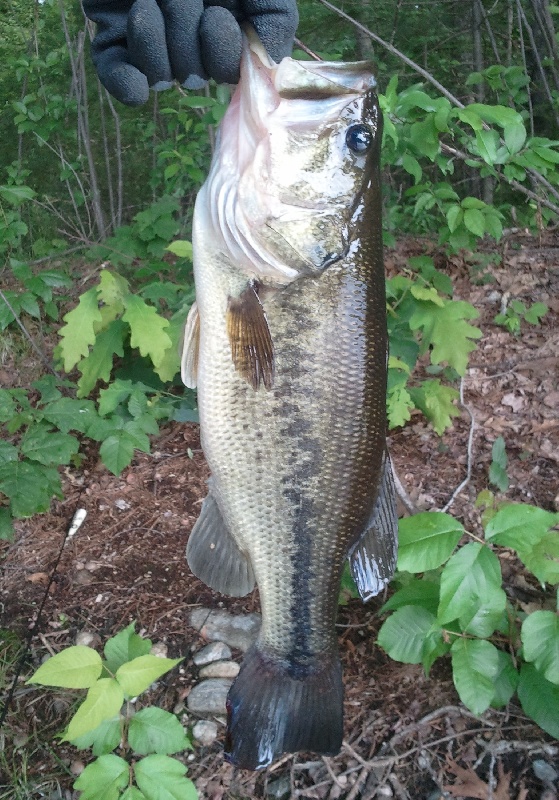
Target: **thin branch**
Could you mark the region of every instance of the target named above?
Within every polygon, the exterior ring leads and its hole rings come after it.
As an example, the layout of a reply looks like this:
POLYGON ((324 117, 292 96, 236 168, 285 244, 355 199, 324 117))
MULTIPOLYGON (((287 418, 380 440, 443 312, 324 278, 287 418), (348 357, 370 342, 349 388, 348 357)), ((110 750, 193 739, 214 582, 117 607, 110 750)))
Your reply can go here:
POLYGON ((464 379, 462 378, 460 384, 460 405, 468 414, 470 418, 470 424, 467 449, 467 473, 464 479, 455 490, 442 510, 443 512, 447 512, 452 505, 459 494, 468 484, 471 480, 473 464, 473 446, 475 426, 475 420, 474 415, 471 409, 464 401, 464 379))
POLYGON ((455 106, 461 109, 465 108, 464 104, 441 84, 431 73, 421 67, 392 45, 384 40, 365 26, 360 23, 342 10, 326 0, 316 0, 320 3, 350 23, 359 30, 366 34, 375 41, 410 67, 432 85, 455 106))
POLYGON ((420 509, 415 504, 407 492, 402 483, 394 466, 394 464, 391 460, 392 471, 397 497, 399 498, 410 515, 419 513, 420 509))
POLYGON ((20 317, 9 301, 2 290, 0 288, 0 298, 5 304, 13 316, 17 324, 25 337, 41 361, 52 374, 59 379, 62 377, 55 371, 47 357, 40 349, 21 321, 20 317))

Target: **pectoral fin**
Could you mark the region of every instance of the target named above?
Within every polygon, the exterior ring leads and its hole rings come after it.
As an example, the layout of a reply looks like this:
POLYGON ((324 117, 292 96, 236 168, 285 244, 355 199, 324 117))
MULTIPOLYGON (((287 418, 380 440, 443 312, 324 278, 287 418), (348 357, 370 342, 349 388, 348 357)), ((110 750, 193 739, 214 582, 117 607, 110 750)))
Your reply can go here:
POLYGON ((272 385, 274 370, 274 348, 266 316, 258 295, 253 285, 249 285, 238 298, 229 298, 227 313, 227 330, 231 348, 231 356, 236 369, 255 391, 262 383, 268 391, 272 385))
POLYGON ((255 580, 251 564, 246 555, 241 551, 227 527, 215 497, 211 490, 203 502, 200 516, 194 526, 187 543, 186 556, 191 571, 212 589, 227 595, 238 597, 246 595, 255 587, 255 580))
POLYGON ((181 377, 183 382, 188 388, 195 389, 197 384, 197 377, 200 335, 200 321, 197 303, 194 302, 187 317, 184 330, 181 360, 181 377))
POLYGON ((395 490, 390 460, 387 455, 384 460, 378 496, 368 525, 359 539, 350 549, 348 555, 351 572, 362 599, 366 601, 378 594, 391 579, 396 568, 398 523, 395 490))

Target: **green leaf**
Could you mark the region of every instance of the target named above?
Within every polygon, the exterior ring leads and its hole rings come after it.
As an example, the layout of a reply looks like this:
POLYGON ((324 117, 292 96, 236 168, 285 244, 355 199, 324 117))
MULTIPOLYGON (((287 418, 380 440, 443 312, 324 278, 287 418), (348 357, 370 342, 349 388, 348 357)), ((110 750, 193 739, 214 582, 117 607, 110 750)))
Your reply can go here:
POLYGON ((477 237, 482 237, 485 233, 485 217, 481 210, 471 208, 464 210, 464 224, 467 229, 477 237))
POLYGON ((492 461, 489 472, 489 481, 502 492, 506 492, 509 487, 509 479, 506 471, 508 459, 507 459, 505 443, 503 437, 499 436, 495 441, 492 448, 492 461))
POLYGON ((134 766, 135 779, 140 789, 148 800, 198 800, 198 795, 194 783, 185 777, 187 768, 177 760, 164 755, 150 755, 137 762, 134 766))
POLYGON ((13 518, 8 508, 4 507, 0 507, 0 540, 8 541, 12 541, 14 536, 13 518))
POLYGON ((496 131, 492 130, 480 130, 475 133, 476 144, 480 155, 485 162, 490 165, 497 163, 497 153, 499 145, 499 137, 496 131))
POLYGON ((118 715, 124 700, 124 694, 122 688, 114 678, 100 678, 89 689, 86 697, 70 721, 63 739, 70 742, 99 727, 101 723, 118 715))
POLYGON ((92 288, 80 296, 78 306, 63 317, 66 323, 59 331, 61 337, 60 350, 64 363, 64 368, 67 373, 84 357, 88 355, 89 349, 96 341, 95 325, 101 321, 102 317, 98 307, 97 288, 92 288))
POLYGON ((415 664, 422 663, 425 651, 431 650, 441 636, 440 628, 433 630, 436 623, 436 617, 424 608, 413 605, 399 607, 383 624, 379 631, 378 643, 388 654, 392 659, 400 662, 415 664))
POLYGON ((521 668, 518 689, 518 695, 524 712, 539 725, 542 729, 555 738, 559 740, 559 687, 548 681, 544 677, 533 665, 524 663, 521 668))
POLYGON ((128 737, 128 741, 134 752, 144 755, 151 753, 166 754, 172 754, 186 749, 190 746, 190 742, 181 724, 175 715, 156 707, 149 707, 143 709, 134 715, 130 722, 128 737))
POLYGON ((144 691, 155 681, 164 674, 174 668, 183 659, 175 659, 161 658, 148 654, 138 657, 122 665, 116 672, 116 678, 126 694, 131 697, 141 694, 144 691))
POLYGON ((499 559, 487 546, 475 542, 467 544, 451 557, 442 572, 438 622, 442 625, 458 619, 462 631, 481 637, 487 637, 491 635, 498 624, 506 604, 506 596, 501 587, 502 581, 499 559))
POLYGON ((78 645, 69 647, 49 659, 41 665, 27 682, 50 686, 79 689, 80 688, 89 688, 95 684, 102 671, 102 660, 98 653, 90 647, 78 645))
POLYGON ((417 605, 424 608, 435 616, 437 612, 439 600, 440 583, 425 579, 413 579, 410 583, 397 591, 389 599, 382 607, 379 613, 383 613, 395 610, 406 605, 417 605))
POLYGON ((146 796, 135 786, 129 786, 119 799, 120 800, 147 800, 146 796))
POLYGON ((99 333, 89 355, 79 363, 78 368, 82 376, 78 382, 78 397, 83 397, 90 393, 99 380, 109 381, 113 365, 113 355, 124 356, 123 343, 126 327, 121 320, 113 320, 105 330, 99 333))
POLYGON ((524 126, 521 122, 520 124, 513 124, 509 125, 504 128, 504 137, 505 143, 510 154, 513 155, 517 153, 521 150, 525 143, 527 134, 524 126))
POLYGON ((63 397, 47 404, 43 410, 44 419, 53 424, 64 433, 68 433, 71 429, 85 433, 96 416, 95 404, 89 400, 79 400, 63 397))
POLYGON ((446 213, 447 222, 449 229, 451 233, 455 231, 463 221, 464 212, 460 205, 455 204, 455 205, 450 206, 446 213))
POLYGON ((468 319, 473 319, 479 316, 479 312, 471 305, 463 301, 447 300, 442 308, 432 303, 417 301, 415 309, 409 321, 409 325, 412 330, 423 330, 423 336, 422 349, 424 353, 428 347, 432 347, 431 360, 434 365, 445 361, 460 374, 464 376, 468 361, 468 354, 477 347, 472 340, 480 338, 481 331, 467 322, 468 319))
POLYGON ((151 358, 152 362, 156 366, 163 360, 165 353, 171 346, 171 340, 165 330, 169 325, 169 321, 160 316, 153 306, 148 306, 142 298, 130 294, 125 301, 126 310, 122 319, 130 325, 131 335, 130 343, 132 347, 137 347, 142 356, 151 358))
POLYGON ((528 310, 524 314, 524 319, 529 323, 534 325, 538 325, 540 323, 541 317, 545 315, 549 310, 547 305, 541 302, 537 302, 532 304, 528 310))
POLYGON ((34 190, 27 186, 19 185, 5 186, 0 186, 0 196, 9 203, 14 206, 18 206, 25 201, 34 198, 36 194, 34 190))
POLYGON ((18 449, 13 445, 7 442, 0 441, 0 464, 4 464, 18 460, 18 449))
POLYGON ((178 256, 179 257, 186 258, 192 261, 193 257, 192 242, 185 240, 177 240, 171 243, 165 248, 170 252, 178 256))
POLYGON ((559 514, 546 511, 538 507, 522 504, 508 504, 500 509, 487 524, 485 532, 486 539, 496 544, 515 549, 521 557, 539 543, 552 527, 559 523, 559 514))
POLYGON ((104 648, 107 669, 114 675, 120 666, 126 662, 131 661, 140 656, 148 654, 151 648, 152 644, 149 639, 145 639, 135 633, 135 622, 132 622, 124 629, 107 641, 104 648))
POLYGON ((29 427, 21 441, 21 452, 30 459, 46 466, 68 464, 71 458, 79 450, 79 443, 75 437, 66 433, 56 432, 48 425, 39 423, 29 427))
POLYGON ((115 379, 106 389, 102 389, 99 394, 99 413, 104 416, 116 410, 124 401, 128 399, 134 390, 134 383, 130 380, 115 379))
POLYGON ((413 176, 415 184, 420 184, 422 177, 422 169, 419 163, 415 157, 408 153, 405 153, 402 157, 402 166, 404 170, 413 176))
POLYGON ((108 754, 100 757, 92 763, 88 765, 74 783, 74 788, 81 791, 80 800, 118 800, 120 793, 129 783, 129 766, 125 760, 113 754, 108 754))
POLYGON ((121 719, 120 714, 101 723, 98 727, 78 737, 73 739, 71 743, 78 749, 91 749, 94 756, 100 756, 111 752, 119 746, 122 736, 121 719))
POLYGON ((495 708, 501 708, 507 705, 517 688, 519 679, 519 675, 509 654, 499 650, 498 653, 499 660, 498 665, 498 670, 494 680, 494 695, 490 705, 495 708))
POLYGON ((467 708, 475 714, 480 715, 489 707, 495 695, 495 681, 499 673, 500 663, 498 650, 487 640, 461 638, 455 640, 451 647, 453 681, 461 700, 467 708))
POLYGON ((0 463, 0 492, 6 495, 11 501, 11 512, 14 517, 27 517, 49 510, 53 496, 62 497, 60 478, 56 469, 24 461, 0 463))
POLYGON ((534 545, 530 552, 522 553, 521 559, 527 568, 537 577, 540 582, 554 585, 559 583, 559 533, 556 531, 551 531, 542 537, 538 543, 534 545))
POLYGON ((115 475, 119 475, 131 462, 133 458, 136 445, 136 440, 126 430, 117 430, 101 443, 100 456, 102 461, 109 470, 115 475))
POLYGON ((123 301, 130 293, 128 281, 119 274, 103 269, 100 273, 100 278, 97 290, 98 299, 103 302, 106 306, 112 306, 117 314, 121 313, 123 309, 123 301))
POLYGON ((453 403, 459 397, 459 393, 451 387, 443 385, 438 379, 424 380, 418 388, 410 388, 409 392, 415 406, 421 410, 432 424, 437 434, 442 435, 446 429, 452 425, 452 417, 459 416, 460 412, 453 403))
POLYGON ((398 570, 417 573, 437 568, 449 558, 464 532, 463 525, 453 517, 442 512, 423 512, 407 518, 399 519, 399 537, 398 570))
POLYGON ((531 613, 523 621, 521 635, 525 660, 533 663, 536 668, 550 683, 559 684, 559 617, 555 612, 542 610, 531 613))

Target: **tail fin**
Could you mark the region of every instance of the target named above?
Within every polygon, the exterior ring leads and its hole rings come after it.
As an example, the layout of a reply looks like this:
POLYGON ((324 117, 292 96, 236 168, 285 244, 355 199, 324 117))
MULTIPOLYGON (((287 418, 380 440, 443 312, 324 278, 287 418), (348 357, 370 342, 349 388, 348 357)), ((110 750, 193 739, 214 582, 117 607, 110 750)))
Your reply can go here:
POLYGON ((228 726, 225 750, 225 758, 238 767, 254 770, 262 769, 283 753, 293 753, 303 750, 326 755, 336 755, 340 750, 343 733, 343 687, 340 661, 336 652, 318 656, 315 663, 302 669, 253 646, 246 655, 239 674, 230 690, 227 701, 228 715, 228 726))

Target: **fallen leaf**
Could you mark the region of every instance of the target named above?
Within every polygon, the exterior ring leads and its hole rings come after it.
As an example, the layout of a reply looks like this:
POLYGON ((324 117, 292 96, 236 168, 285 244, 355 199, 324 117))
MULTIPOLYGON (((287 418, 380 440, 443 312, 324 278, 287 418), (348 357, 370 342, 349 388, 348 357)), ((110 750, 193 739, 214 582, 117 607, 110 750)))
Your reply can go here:
POLYGON ((487 800, 490 796, 495 800, 511 800, 509 789, 510 787, 510 773, 505 773, 501 762, 498 763, 498 771, 499 779, 498 784, 491 795, 488 784, 484 781, 470 768, 464 768, 451 759, 447 759, 447 769, 451 774, 456 776, 457 780, 454 784, 443 786, 443 790, 456 797, 465 797, 477 800, 487 800))
POLYGON ((42 572, 38 572, 30 574, 26 577, 26 581, 33 584, 46 585, 49 579, 49 574, 42 572))
POLYGON ((514 412, 519 411, 524 405, 524 398, 511 392, 503 396, 501 403, 506 406, 510 406, 514 412))

